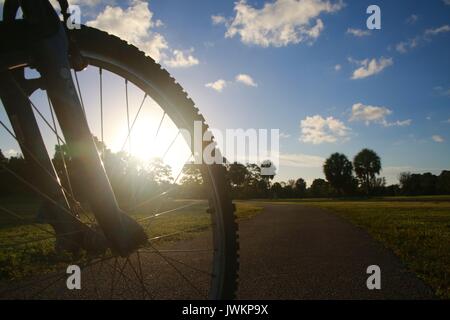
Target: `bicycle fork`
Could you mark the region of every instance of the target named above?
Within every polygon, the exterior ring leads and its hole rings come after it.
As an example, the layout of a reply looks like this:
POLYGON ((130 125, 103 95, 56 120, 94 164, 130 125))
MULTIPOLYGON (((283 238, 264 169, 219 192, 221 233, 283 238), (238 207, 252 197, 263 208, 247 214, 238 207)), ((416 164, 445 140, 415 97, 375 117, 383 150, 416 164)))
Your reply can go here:
MULTIPOLYGON (((73 163, 80 173, 80 180, 85 184, 86 198, 108 242, 108 246, 123 256, 130 254, 140 245, 146 242, 147 238, 144 230, 137 222, 120 210, 91 133, 72 78, 69 57, 68 43, 66 33, 55 12, 47 13, 46 19, 58 19, 57 30, 50 36, 40 37, 31 43, 31 50, 34 65, 39 72, 43 81, 42 85, 46 89, 70 152, 73 163)), ((36 177, 37 182, 47 194, 57 195, 59 200, 66 208, 70 209, 70 204, 63 189, 52 181, 57 177, 41 136, 28 99, 25 100, 17 85, 13 89, 14 77, 10 74, 1 76, 2 94, 9 92, 9 99, 4 100, 5 108, 16 132, 22 132, 23 145, 22 151, 28 163, 34 162, 30 158, 37 155, 49 175, 36 177)), ((69 218, 65 210, 57 210, 59 216, 64 216, 86 234, 86 226, 73 217, 69 218)), ((98 232, 92 231, 89 242, 98 242, 98 232)), ((23 6, 25 17, 34 15, 32 11, 28 12, 23 6)), ((40 21, 37 17, 32 17, 32 21, 40 21)), ((37 172, 37 168, 33 168, 33 172, 37 172)), ((54 210, 56 205, 52 204, 54 210)))

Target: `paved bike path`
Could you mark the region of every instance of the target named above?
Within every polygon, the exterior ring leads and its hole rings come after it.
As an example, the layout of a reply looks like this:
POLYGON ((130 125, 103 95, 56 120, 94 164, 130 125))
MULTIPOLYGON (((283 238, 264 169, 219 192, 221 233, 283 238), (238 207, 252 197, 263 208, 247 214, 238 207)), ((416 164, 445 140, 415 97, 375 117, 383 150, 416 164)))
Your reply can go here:
MULTIPOLYGON (((253 218, 239 222, 240 248, 240 267, 238 299, 430 299, 434 298, 432 291, 412 273, 407 271, 395 255, 375 241, 363 230, 323 209, 308 207, 301 205, 263 204, 264 211, 253 218), (367 277, 366 270, 369 265, 378 265, 381 269, 381 290, 368 290, 366 284, 367 277)), ((163 259, 158 253, 142 251, 140 257, 142 261, 142 274, 149 291, 144 293, 137 279, 138 272, 136 261, 127 265, 123 261, 116 265, 112 260, 102 266, 98 264, 83 270, 82 290, 67 290, 65 272, 56 282, 48 280, 4 296, 0 298, 91 299, 97 296, 106 298, 110 296, 120 299, 164 298, 173 299, 206 296, 206 292, 196 292, 194 287, 188 285, 187 278, 198 289, 207 289, 209 282, 209 275, 197 272, 209 262, 207 253, 192 254, 189 249, 207 248, 211 238, 201 235, 193 239, 173 244, 169 249, 176 250, 163 259), (184 266, 167 259, 169 257, 184 261, 184 266), (177 269, 170 268, 169 264, 173 265, 177 269), (179 270, 184 271, 181 277, 179 270), (110 284, 114 282, 114 290, 110 284), (191 267, 198 267, 197 271, 191 267)))
POLYGON ((240 222, 241 267, 238 299, 430 299, 434 298, 432 291, 412 273, 407 271, 396 256, 373 239, 363 230, 323 209, 294 204, 290 205, 271 205, 265 205, 262 213, 251 219, 240 222), (378 265, 381 269, 381 290, 368 290, 366 283, 368 276, 366 270, 369 265, 378 265))

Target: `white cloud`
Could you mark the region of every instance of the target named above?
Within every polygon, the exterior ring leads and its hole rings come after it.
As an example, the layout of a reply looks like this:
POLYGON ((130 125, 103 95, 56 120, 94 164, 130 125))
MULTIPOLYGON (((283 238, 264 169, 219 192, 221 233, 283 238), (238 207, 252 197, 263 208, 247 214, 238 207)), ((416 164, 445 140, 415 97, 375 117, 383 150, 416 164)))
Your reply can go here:
POLYGON ((212 15, 211 18, 213 24, 216 25, 221 24, 225 24, 227 23, 227 19, 224 17, 220 15, 212 15))
POLYGON ((450 0, 443 0, 444 4, 446 5, 450 5, 450 0))
POLYGON ((437 35, 441 33, 443 33, 450 32, 450 25, 443 25, 443 26, 436 28, 432 29, 428 29, 425 31, 425 35, 429 35, 427 36, 433 35, 431 36, 437 35))
POLYGON ((380 123, 385 121, 386 116, 391 115, 392 111, 385 107, 373 106, 369 105, 365 105, 361 103, 357 103, 352 106, 351 116, 349 121, 364 121, 367 126, 371 122, 375 122, 380 123))
POLYGON ((403 41, 397 44, 395 47, 396 50, 401 53, 405 53, 414 48, 418 46, 420 41, 420 38, 416 37, 417 38, 413 38, 406 41, 403 41))
POLYGON ((389 66, 393 65, 393 58, 386 58, 382 57, 377 60, 376 58, 370 59, 372 60, 367 59, 360 61, 349 59, 352 62, 360 66, 360 67, 355 70, 354 71, 351 78, 353 80, 366 78, 375 75, 379 73, 389 66))
POLYGON ((252 77, 246 74, 239 74, 235 77, 235 81, 243 84, 249 86, 256 87, 258 86, 256 82, 254 81, 252 77))
POLYGON ((438 35, 442 33, 450 32, 450 25, 443 25, 443 26, 435 28, 428 29, 423 32, 424 33, 408 40, 400 42, 396 45, 395 44, 395 48, 398 52, 402 53, 405 53, 409 51, 414 48, 418 47, 421 44, 426 41, 431 41, 433 37, 438 35))
POLYGON ((101 3, 101 0, 71 0, 68 2, 72 5, 79 5, 83 6, 93 7, 101 3))
POLYGON ((407 120, 400 121, 398 120, 394 122, 386 122, 382 124, 387 127, 398 126, 407 126, 411 125, 412 121, 411 119, 407 119, 407 120))
POLYGON ((8 158, 13 157, 17 157, 21 155, 21 152, 18 151, 14 149, 9 149, 4 152, 3 151, 4 156, 8 158))
POLYGON ((97 16, 95 20, 88 21, 87 25, 104 30, 126 40, 142 49, 157 61, 159 61, 163 55, 162 51, 169 47, 163 35, 150 31, 154 24, 152 20, 153 15, 148 6, 144 1, 135 0, 130 4, 132 5, 125 10, 118 6, 108 6, 97 16))
POLYGON ((434 87, 435 92, 440 95, 445 96, 450 96, 450 88, 447 88, 447 89, 441 86, 436 86, 438 87, 434 87))
POLYGON ((310 168, 321 168, 324 162, 325 162, 325 158, 318 156, 303 154, 280 154, 279 157, 280 165, 291 167, 310 168))
POLYGON ((378 106, 365 105, 361 103, 357 103, 352 106, 351 115, 349 119, 350 122, 361 121, 368 125, 371 123, 376 123, 381 124, 386 127, 397 126, 408 126, 413 122, 410 119, 401 121, 389 122, 387 121, 386 117, 392 114, 392 111, 386 107, 378 106))
POLYGON ((150 10, 147 2, 142 0, 132 0, 129 7, 122 9, 121 7, 108 5, 94 20, 91 20, 86 23, 89 26, 104 30, 121 38, 138 47, 158 62, 164 62, 173 67, 185 67, 198 64, 198 60, 191 55, 191 50, 185 52, 181 50, 174 50, 170 48, 168 43, 163 35, 153 30, 154 28, 163 25, 162 21, 158 20, 152 20, 154 14, 150 10))
POLYGON ((284 138, 286 139, 291 137, 292 136, 288 133, 280 132, 279 136, 280 138, 284 138))
POLYGON ((300 122, 301 134, 300 141, 307 143, 317 144, 326 143, 332 143, 336 142, 340 140, 344 141, 349 139, 350 129, 344 125, 344 123, 339 120, 332 117, 323 118, 321 115, 316 115, 311 117, 307 117, 300 122))
POLYGON ((432 140, 438 143, 443 143, 445 141, 443 137, 439 135, 433 135, 432 138, 432 140))
POLYGON ((340 71, 342 68, 343 67, 339 64, 338 64, 334 66, 334 70, 336 71, 340 71))
POLYGON ((246 74, 239 74, 235 77, 234 81, 227 81, 223 79, 220 79, 214 82, 208 83, 204 86, 211 88, 219 92, 222 92, 225 87, 229 84, 236 83, 240 83, 246 85, 246 86, 257 87, 258 85, 250 75, 246 74))
POLYGON ((419 16, 416 14, 412 14, 406 19, 406 23, 410 24, 414 24, 419 20, 419 16))
POLYGON ((326 0, 276 0, 272 2, 265 3, 263 7, 258 9, 247 4, 246 0, 240 0, 234 3, 235 16, 229 20, 219 16, 214 16, 213 23, 224 23, 227 29, 225 36, 230 38, 238 35, 243 43, 257 45, 264 47, 272 46, 278 47, 305 42, 312 43, 320 34, 324 28, 324 24, 319 17, 322 13, 331 13, 340 10, 343 6, 343 1, 333 2, 326 0))
POLYGON ((365 30, 352 28, 348 28, 346 32, 348 34, 352 35, 356 37, 360 37, 369 36, 371 34, 369 30, 365 30))
POLYGON ((205 86, 214 90, 218 92, 222 92, 222 90, 226 87, 227 83, 225 80, 221 79, 220 79, 216 81, 211 83, 207 83, 205 86))
POLYGON ((171 67, 175 68, 180 67, 184 67, 184 68, 192 66, 199 64, 199 60, 195 58, 192 54, 193 53, 193 49, 191 49, 186 51, 176 50, 173 51, 173 57, 165 61, 166 64, 171 67))

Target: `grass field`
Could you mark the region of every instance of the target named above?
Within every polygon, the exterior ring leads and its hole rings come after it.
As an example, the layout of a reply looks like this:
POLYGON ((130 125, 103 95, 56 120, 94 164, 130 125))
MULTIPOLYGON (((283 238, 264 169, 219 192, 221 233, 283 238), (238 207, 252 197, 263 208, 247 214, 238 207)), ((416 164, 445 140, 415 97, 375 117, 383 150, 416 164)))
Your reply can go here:
POLYGON ((406 266, 412 270, 429 285, 433 288, 438 297, 450 300, 450 196, 437 196, 435 197, 416 197, 382 198, 378 199, 353 201, 327 199, 318 201, 310 199, 300 200, 279 200, 278 203, 293 202, 327 209, 348 220, 354 224, 367 230, 370 235, 399 256, 406 266))
MULTIPOLYGON (((38 273, 44 273, 65 267, 69 261, 73 261, 73 256, 57 254, 54 249, 55 239, 51 234, 54 230, 48 225, 34 223, 35 214, 39 204, 38 200, 18 198, 2 198, 0 202, 1 207, 8 209, 10 213, 0 210, 0 280, 11 279, 18 279, 38 273)), ((147 231, 149 239, 158 244, 189 239, 210 228, 210 215, 206 212, 207 206, 207 201, 177 200, 160 203, 155 203, 151 206, 147 206, 134 213, 133 217, 141 223, 147 231), (156 212, 165 214, 154 216, 156 212), (177 208, 181 209, 172 211, 177 208)), ((238 203, 236 212, 238 219, 248 219, 262 210, 260 206, 243 203, 238 203)), ((86 260, 87 256, 80 256, 77 261, 81 263, 86 260)), ((87 217, 81 216, 82 220, 88 221, 87 217)))
MULTIPOLYGON (((321 207, 331 211, 368 231, 371 236, 393 251, 404 263, 409 268, 433 288, 438 296, 446 299, 450 299, 450 197, 415 197, 385 198, 366 200, 297 199, 270 201, 280 203, 298 203, 304 205, 321 207)), ((32 200, 14 199, 0 199, 0 205, 19 213, 19 217, 14 217, 0 212, 0 279, 20 278, 38 272, 47 272, 54 268, 58 268, 67 264, 63 257, 54 253, 54 240, 45 230, 51 231, 51 227, 44 225, 34 225, 33 220, 38 203, 32 200), (45 239, 40 241, 33 240, 45 239)), ((165 235, 172 235, 157 241, 178 241, 194 237, 209 227, 209 218, 206 212, 206 203, 202 201, 173 201, 159 209, 164 212, 179 207, 185 207, 175 212, 169 212, 157 218, 145 220, 144 226, 148 227, 150 238, 165 235)), ((239 219, 249 219, 261 211, 262 203, 239 201, 237 205, 237 214, 239 219)), ((147 207, 136 213, 135 218, 139 220, 148 217, 155 212, 154 207, 147 207)))

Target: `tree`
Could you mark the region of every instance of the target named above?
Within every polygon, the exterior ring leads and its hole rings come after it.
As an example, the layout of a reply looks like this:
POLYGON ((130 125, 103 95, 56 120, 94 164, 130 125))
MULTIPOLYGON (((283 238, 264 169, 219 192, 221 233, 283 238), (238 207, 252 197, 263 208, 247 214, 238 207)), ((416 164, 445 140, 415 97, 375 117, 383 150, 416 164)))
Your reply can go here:
POLYGON ((183 185, 199 185, 203 184, 203 179, 201 171, 199 165, 196 165, 192 163, 189 163, 185 164, 182 170, 183 177, 181 178, 180 183, 183 185))
POLYGON ((296 180, 294 179, 289 179, 287 182, 287 186, 289 186, 294 189, 295 187, 296 180))
POLYGON ((3 153, 1 149, 0 150, 0 163, 5 163, 7 160, 3 153))
POLYGON ((256 185, 258 181, 262 180, 261 172, 261 168, 258 165, 249 163, 251 164, 249 164, 246 165, 245 181, 244 182, 245 185, 256 185))
POLYGON ((419 176, 420 182, 420 194, 434 195, 437 194, 438 177, 435 175, 431 173, 428 172, 423 174, 419 176))
POLYGON ((283 186, 278 182, 276 182, 272 185, 271 189, 272 197, 275 198, 280 198, 282 194, 283 190, 283 186))
POLYGON ((443 171, 442 171, 438 178, 438 190, 439 194, 450 194, 450 171, 445 170, 443 171))
POLYGON ((380 177, 378 178, 374 178, 372 185, 370 190, 372 195, 381 196, 383 196, 386 191, 386 178, 384 177, 380 177))
POLYGON ((393 184, 395 185, 390 185, 384 188, 384 196, 397 196, 401 194, 400 186, 397 184, 393 184))
POLYGON ((401 173, 399 178, 401 187, 402 193, 406 195, 434 195, 440 193, 440 183, 441 179, 437 176, 430 173, 418 174, 412 174, 408 172, 401 173))
POLYGON ((9 172, 10 170, 27 181, 31 175, 30 168, 21 154, 4 159, 4 165, 7 169, 3 170, 3 166, 0 166, 0 194, 18 194, 27 195, 34 194, 36 193, 9 172))
POLYGON ((247 175, 248 173, 246 166, 242 164, 235 162, 231 164, 230 163, 228 170, 228 177, 230 181, 233 186, 241 187, 244 183, 247 175))
POLYGON ((400 186, 401 189, 403 190, 407 188, 411 177, 411 173, 409 172, 401 172, 398 177, 400 186))
POLYGON ((171 183, 173 179, 172 174, 171 167, 163 162, 161 158, 155 158, 150 162, 148 171, 152 180, 159 184, 166 184, 171 183))
POLYGON ((323 179, 318 178, 314 180, 309 190, 311 196, 316 197, 326 197, 330 196, 330 185, 328 182, 323 179))
POLYGON ((204 188, 203 179, 201 171, 200 166, 193 163, 188 163, 183 167, 182 172, 182 177, 180 181, 180 192, 183 197, 194 198, 205 198, 207 195, 204 188))
POLYGON ((245 179, 242 190, 242 196, 246 198, 258 198, 267 197, 268 186, 268 182, 261 174, 261 168, 256 164, 249 163, 246 166, 247 171, 245 177, 245 179))
POLYGON ((326 160, 323 166, 324 173, 327 180, 336 191, 341 195, 345 193, 350 190, 353 186, 354 180, 352 173, 353 168, 352 164, 344 154, 334 153, 326 160))
POLYGON ((362 150, 354 157, 353 164, 356 175, 359 180, 361 186, 367 195, 375 188, 377 183, 376 176, 380 173, 381 167, 381 160, 375 151, 366 148, 362 150))
POLYGON ((306 183, 304 179, 300 178, 295 181, 295 192, 297 196, 297 197, 301 197, 305 196, 306 192, 306 183))
POLYGON ((295 181, 294 179, 290 179, 286 182, 288 183, 281 183, 282 187, 283 185, 282 196, 280 197, 285 198, 291 198, 295 197, 295 193, 294 191, 295 185, 295 181))

